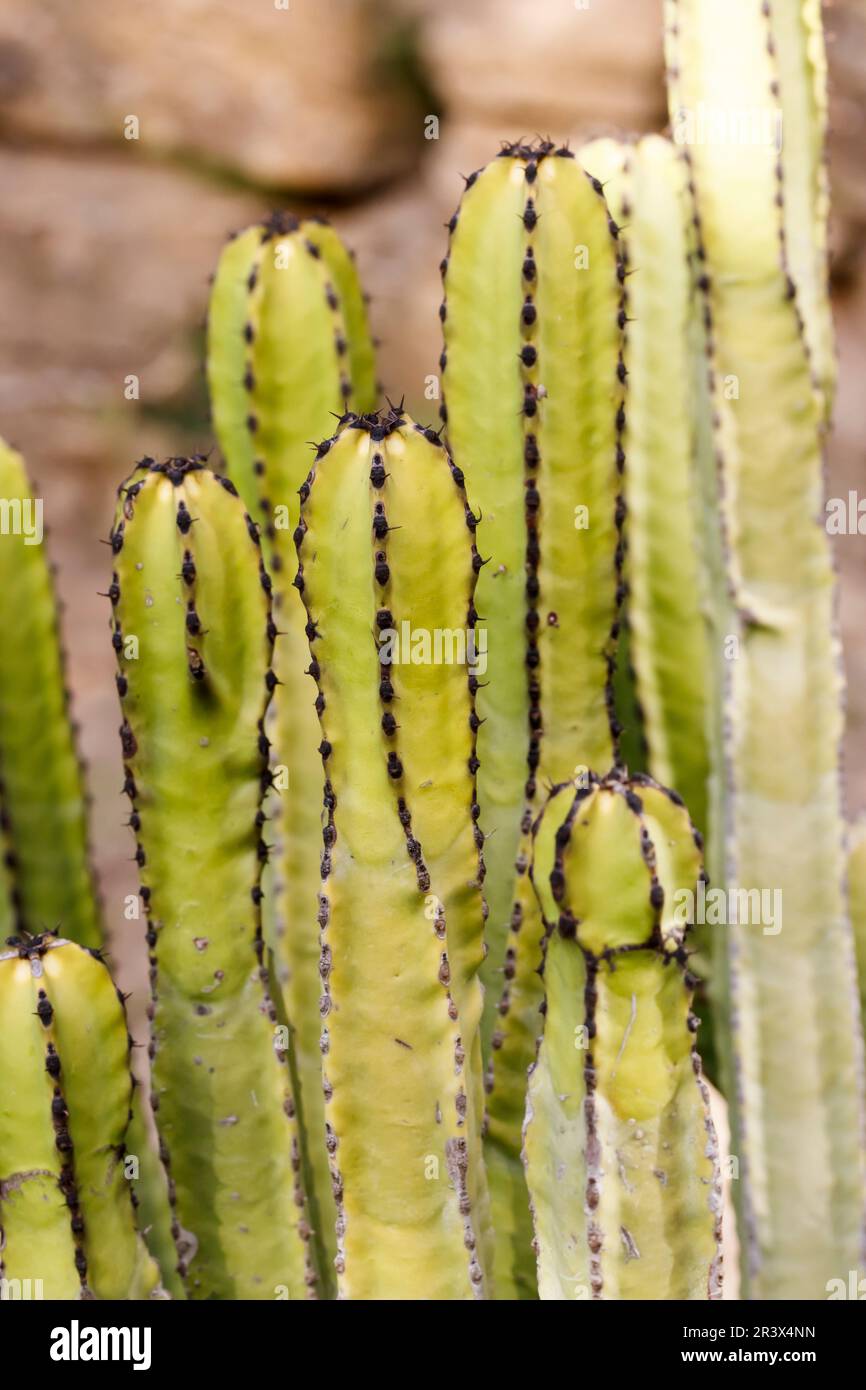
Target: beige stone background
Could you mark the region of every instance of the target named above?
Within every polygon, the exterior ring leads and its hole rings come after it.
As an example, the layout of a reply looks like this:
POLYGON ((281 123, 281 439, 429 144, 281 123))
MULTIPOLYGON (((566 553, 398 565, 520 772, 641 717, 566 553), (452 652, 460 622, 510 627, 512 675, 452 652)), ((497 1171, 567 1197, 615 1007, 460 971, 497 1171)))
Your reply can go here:
MULTIPOLYGON (((499 139, 540 134, 574 141, 606 131, 640 132, 665 126, 660 0, 520 0, 289 0, 285 10, 260 0, 3 0, 0 23, 0 433, 25 451, 43 497, 63 597, 71 683, 94 795, 94 844, 111 929, 121 928, 123 895, 137 886, 121 782, 116 700, 104 598, 110 557, 99 539, 108 535, 114 488, 138 457, 207 449, 211 442, 202 368, 202 327, 210 273, 227 232, 276 207, 325 212, 356 249, 381 343, 381 374, 387 391, 423 409, 424 376, 435 371, 439 350, 439 264, 462 178, 497 152, 499 139), (124 379, 132 373, 140 378, 140 401, 124 400, 124 379), (438 139, 425 139, 425 118, 439 117, 438 139), (129 116, 139 119, 139 140, 123 138, 129 116)), ((828 10, 833 95, 834 289, 841 362, 841 391, 829 462, 830 495, 864 487, 864 382, 866 378, 866 172, 863 167, 866 12, 862 0, 841 1, 828 10)), ((848 785, 851 810, 866 807, 866 728, 864 539, 849 536, 838 544, 849 683, 848 785)), ((138 1018, 145 991, 140 963, 117 943, 120 972, 138 1018)))

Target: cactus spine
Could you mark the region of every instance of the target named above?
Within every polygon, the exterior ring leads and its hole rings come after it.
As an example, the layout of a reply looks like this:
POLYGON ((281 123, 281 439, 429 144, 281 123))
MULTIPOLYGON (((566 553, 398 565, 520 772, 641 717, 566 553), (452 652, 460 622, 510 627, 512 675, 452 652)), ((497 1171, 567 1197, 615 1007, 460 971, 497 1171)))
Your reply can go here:
POLYGON ((396 409, 381 416, 344 416, 336 436, 322 444, 302 493, 297 579, 307 610, 322 732, 326 820, 321 871, 322 1054, 328 1150, 339 1215, 337 1268, 341 1298, 464 1299, 489 1295, 489 1217, 480 1137, 483 1103, 478 973, 483 953, 481 834, 476 828, 474 674, 459 653, 470 653, 476 618, 473 599, 478 558, 462 478, 433 432, 422 430, 396 409), (436 642, 450 645, 436 661, 436 642))
POLYGON ((7 617, 0 646, 0 772, 11 890, 18 925, 34 933, 58 926, 65 936, 93 948, 100 943, 99 910, 89 861, 84 790, 68 708, 52 578, 40 536, 36 536, 36 502, 20 455, 0 440, 0 495, 14 524, 0 536, 0 592, 7 617), (26 524, 33 528, 30 535, 21 534, 26 524))
POLYGON ((46 1299, 141 1299, 160 1293, 158 1271, 136 1231, 132 1201, 123 1163, 133 1084, 128 1066, 129 1045, 124 1009, 104 965, 93 953, 57 936, 12 936, 0 954, 0 1074, 4 1078, 0 1111, 0 1276, 46 1299))
POLYGON ((313 683, 304 672, 308 663, 304 608, 289 581, 294 572, 293 532, 298 520, 298 491, 309 468, 310 440, 321 440, 344 409, 372 410, 376 393, 373 353, 363 296, 352 260, 336 233, 325 223, 282 215, 246 230, 226 246, 215 277, 208 322, 208 371, 215 429, 227 467, 251 514, 265 522, 264 545, 274 582, 275 617, 283 635, 276 649, 275 668, 279 681, 268 722, 277 776, 266 807, 274 822, 275 851, 264 878, 266 935, 274 944, 280 982, 292 1028, 292 1052, 301 1083, 310 1142, 305 1149, 312 1224, 334 1258, 334 1218, 325 1148, 318 1010, 318 944, 315 926, 321 832, 319 733, 313 683))
POLYGON ((301 1184, 298 1128, 285 1054, 268 993, 258 882, 266 856, 260 801, 269 777, 264 717, 274 682, 270 581, 263 567, 256 530, 232 486, 194 461, 174 459, 163 465, 143 460, 124 487, 112 538, 115 568, 111 586, 119 688, 124 716, 121 735, 148 929, 154 999, 152 1092, 174 1206, 180 1269, 192 1297, 297 1298, 315 1286, 301 1184))
POLYGON ((545 784, 574 776, 577 767, 610 766, 614 753, 612 674, 620 599, 622 505, 618 498, 625 371, 620 350, 625 314, 617 236, 599 185, 587 175, 565 148, 513 145, 472 179, 452 224, 445 279, 443 378, 449 443, 483 521, 483 548, 490 561, 479 577, 477 604, 487 630, 489 657, 486 685, 479 693, 479 798, 488 846, 489 954, 484 968, 486 1043, 492 1050, 487 1148, 497 1241, 496 1291, 500 1297, 535 1296, 531 1232, 520 1150, 527 1069, 534 1055, 540 980, 542 924, 528 878, 532 825, 545 784))
POLYGON ((720 1220, 721 1200, 715 1138, 689 1010, 693 980, 686 972, 685 919, 675 895, 694 892, 702 868, 698 840, 680 800, 645 779, 626 781, 615 773, 583 790, 557 788, 539 822, 533 871, 548 931, 544 970, 546 1005, 543 1034, 529 1083, 524 1155, 534 1215, 540 1298, 701 1299, 721 1296, 720 1220))
MULTIPOLYGON (((809 295, 792 277, 784 208, 802 174, 796 144, 781 161, 771 141, 698 138, 701 104, 725 115, 746 112, 775 121, 781 72, 773 19, 777 6, 750 0, 669 0, 667 37, 671 122, 688 151, 710 327, 709 349, 726 573, 712 600, 728 625, 725 652, 715 651, 715 684, 725 700, 713 754, 722 803, 710 844, 722 851, 709 870, 714 881, 732 890, 778 890, 784 909, 783 930, 765 932, 760 924, 730 924, 718 933, 719 1036, 725 1044, 735 1152, 740 1160, 739 1198, 745 1296, 783 1298, 824 1297, 828 1280, 858 1266, 863 1208, 862 1043, 855 1013, 851 932, 845 911, 839 773, 842 681, 828 540, 821 523, 822 467, 821 436, 827 401, 816 385, 801 314, 809 295), (724 384, 737 383, 739 398, 731 399, 724 384), (798 1066, 791 1066, 794 1025, 798 1066), (725 1043, 725 1019, 735 1023, 725 1043)), ((815 6, 803 2, 796 10, 803 21, 815 18, 815 6)), ((821 40, 815 26, 807 45, 813 57, 821 40)), ((780 97, 785 110, 797 97, 780 97)))

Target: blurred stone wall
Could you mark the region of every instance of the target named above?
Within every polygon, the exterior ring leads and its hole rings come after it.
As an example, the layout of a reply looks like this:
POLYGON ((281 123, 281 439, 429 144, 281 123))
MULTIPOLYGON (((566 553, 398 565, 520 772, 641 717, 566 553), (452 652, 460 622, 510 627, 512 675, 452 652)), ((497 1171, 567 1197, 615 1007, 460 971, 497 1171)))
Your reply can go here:
MULTIPOLYGON (((491 158, 501 139, 540 134, 574 141, 611 129, 637 132, 664 127, 660 0, 488 0, 286 0, 112 0, 5 0, 0 16, 0 422, 0 432, 26 452, 43 496, 53 552, 60 565, 71 678, 95 795, 95 839, 111 925, 119 926, 121 897, 136 885, 124 820, 113 671, 104 599, 109 556, 98 540, 108 533, 114 488, 137 457, 207 449, 211 443, 202 370, 202 326, 210 274, 226 234, 274 207, 324 211, 357 250, 381 344, 381 374, 387 391, 434 417, 423 387, 439 356, 439 262, 464 175, 491 158), (139 399, 125 399, 130 376, 139 378, 139 399)), ((833 168, 838 215, 834 233, 842 378, 838 428, 831 450, 830 491, 863 488, 864 242, 866 183, 863 167, 866 10, 857 0, 830 9, 834 90, 833 168)), ((866 806, 866 650, 860 640, 866 614, 862 540, 851 536, 839 544, 849 674, 849 789, 854 810, 866 806)))

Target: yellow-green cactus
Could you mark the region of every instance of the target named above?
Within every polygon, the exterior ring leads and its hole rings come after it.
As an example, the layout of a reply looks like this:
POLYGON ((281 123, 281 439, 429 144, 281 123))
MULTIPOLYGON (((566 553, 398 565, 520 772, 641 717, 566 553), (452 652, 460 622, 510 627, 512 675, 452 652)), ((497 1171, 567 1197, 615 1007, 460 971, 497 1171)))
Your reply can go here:
POLYGON ((299 1136, 283 1036, 269 997, 258 882, 267 853, 261 802, 269 777, 265 713, 274 685, 270 580, 264 569, 255 527, 230 483, 205 469, 200 461, 173 459, 164 464, 143 460, 123 488, 113 534, 113 638, 124 717, 121 738, 148 928, 153 993, 152 1096, 174 1210, 180 1269, 192 1297, 297 1298, 316 1288, 302 1184, 299 1136))
POLYGON ((706 402, 695 393, 692 318, 703 310, 691 271, 687 231, 690 215, 687 168, 673 144, 656 135, 630 145, 607 139, 595 141, 578 153, 584 167, 604 184, 606 199, 620 227, 625 263, 636 271, 629 281, 629 323, 627 328, 628 408, 623 442, 627 460, 625 476, 629 649, 641 711, 651 774, 683 797, 697 826, 705 829, 708 764, 706 700, 710 665, 703 576, 698 563, 698 509, 695 498, 696 449, 700 438, 699 414, 706 402))
POLYGON ((861 1008, 861 1022, 866 1028, 866 819, 861 818, 848 832, 848 858, 847 871, 850 912, 853 926, 861 1008))
POLYGON ((308 664, 304 609, 290 581, 294 571, 294 532, 298 519, 298 491, 309 469, 311 442, 321 440, 344 409, 372 410, 376 395, 374 359, 364 300, 352 259, 334 230, 323 221, 280 215, 247 229, 226 245, 215 277, 208 318, 208 372, 214 425, 227 468, 253 517, 264 523, 264 546, 274 583, 275 618, 282 634, 274 658, 279 682, 268 719, 275 779, 265 807, 272 820, 274 851, 263 881, 266 937, 274 944, 280 982, 293 1032, 292 1055, 300 1079, 307 1122, 305 1153, 312 1225, 326 1239, 329 1265, 334 1253, 334 1216, 324 1144, 318 1036, 318 944, 315 926, 321 832, 319 733, 314 706, 315 688, 305 671, 308 664))
POLYGON ((475 696, 484 656, 475 646, 474 578, 481 563, 473 539, 476 521, 466 502, 462 478, 436 436, 395 410, 381 416, 344 416, 337 435, 320 445, 311 474, 301 490, 297 583, 309 615, 313 675, 318 683, 326 819, 321 867, 321 1046, 327 1139, 337 1214, 339 1295, 355 1299, 472 1299, 490 1294, 489 1213, 481 1145, 483 1097, 480 1037, 483 924, 481 833, 477 828, 475 696))
POLYGON ((485 965, 485 1046, 490 1052, 487 1150, 497 1243, 496 1280, 499 1297, 535 1297, 531 1234, 520 1149, 527 1067, 532 1063, 539 1003, 542 926, 527 874, 531 850, 530 829, 546 785, 612 762, 616 737, 612 681, 621 589, 623 503, 619 498, 625 369, 621 354, 625 310, 618 233, 598 184, 566 150, 541 143, 509 146, 469 183, 452 225, 445 280, 443 378, 449 444, 483 522, 481 547, 488 563, 479 577, 477 602, 488 638, 489 665, 479 697, 479 800, 487 845, 488 955, 485 965))
POLYGON ((19 1297, 54 1299, 142 1299, 161 1294, 157 1269, 135 1227, 132 1189, 124 1167, 125 1142, 134 1088, 128 1064, 129 1041, 123 1005, 105 967, 96 954, 62 938, 49 934, 12 936, 0 950, 0 1234, 0 1276, 19 1297))
POLYGON ((0 538, 0 601, 3 607, 3 639, 0 643, 0 774, 5 835, 16 920, 23 929, 36 933, 57 927, 64 936, 94 948, 100 944, 99 909, 89 859, 84 788, 69 716, 53 582, 43 543, 42 499, 35 498, 20 455, 0 440, 0 505, 5 519, 0 538))
POLYGON ((702 870, 699 841, 679 798, 645 779, 625 780, 617 772, 599 782, 593 777, 586 789, 556 788, 537 826, 533 873, 548 932, 544 969, 545 1005, 543 1032, 528 1089, 524 1152, 535 1230, 541 1299, 707 1299, 721 1296, 721 1198, 715 1137, 695 1039, 696 1020, 690 1012, 692 978, 686 971, 686 929, 702 870))
POLYGON ((805 185, 813 189, 810 208, 817 225, 825 216, 815 184, 814 131, 803 147, 787 139, 781 159, 779 115, 816 101, 820 39, 817 5, 801 0, 786 20, 807 25, 800 51, 810 54, 809 97, 788 88, 807 75, 790 57, 777 23, 781 7, 750 0, 667 0, 667 54, 672 128, 689 161, 702 289, 706 303, 717 477, 709 543, 722 532, 726 566, 710 597, 716 611, 714 779, 719 799, 710 823, 710 873, 716 885, 762 906, 718 931, 714 986, 720 1006, 717 1019, 740 1178, 737 1185, 745 1295, 760 1298, 823 1298, 829 1281, 859 1267, 863 1208, 862 1041, 857 1018, 851 933, 843 895, 844 864, 839 771, 842 679, 831 558, 822 519, 822 438, 828 394, 815 385, 829 373, 808 345, 820 341, 827 305, 815 316, 808 306, 827 287, 803 274, 801 254, 790 255, 788 207, 803 209, 805 185))

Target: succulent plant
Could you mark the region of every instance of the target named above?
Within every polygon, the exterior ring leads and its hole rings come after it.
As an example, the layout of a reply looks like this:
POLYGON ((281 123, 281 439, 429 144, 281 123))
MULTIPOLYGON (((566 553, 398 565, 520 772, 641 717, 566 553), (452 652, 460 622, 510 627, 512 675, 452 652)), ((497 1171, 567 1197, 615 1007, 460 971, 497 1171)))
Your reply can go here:
POLYGON ((566 149, 545 143, 505 146, 500 157, 470 179, 452 229, 445 263, 443 383, 449 445, 483 520, 484 567, 479 577, 477 602, 487 634, 489 666, 478 697, 481 825, 488 841, 488 956, 482 974, 486 989, 485 1046, 492 1053, 487 1150, 497 1238, 498 1296, 535 1296, 531 1233, 520 1150, 527 1068, 532 1061, 539 1004, 542 924, 528 878, 532 821, 542 803, 545 785, 612 763, 617 735, 612 683, 621 589, 623 503, 619 500, 625 371, 621 353, 625 312, 618 235, 600 188, 566 149))
POLYGON ((23 1297, 54 1299, 141 1299, 161 1294, 158 1269, 136 1231, 132 1188, 124 1168, 125 1138, 134 1088, 128 1064, 129 1040, 123 1003, 98 955, 56 935, 13 935, 0 950, 0 1075, 3 1079, 0 1106, 0 1276, 23 1297))
MULTIPOLYGON (((267 724, 276 775, 265 806, 273 824, 274 852, 263 878, 265 935, 274 948, 278 975, 293 1033, 293 1053, 310 1133, 320 1137, 324 1124, 318 1044, 318 945, 315 925, 322 826, 319 792, 321 780, 314 684, 305 673, 308 664, 304 609, 290 581, 295 567, 293 534, 298 520, 298 491, 309 468, 311 442, 323 439, 344 409, 372 410, 377 393, 373 350, 362 292, 352 258, 333 229, 322 221, 279 214, 242 232, 225 247, 215 276, 208 318, 208 370, 213 420, 226 468, 253 517, 262 521, 264 550, 274 585, 275 618, 282 634, 273 659, 278 681, 267 724)), ((327 1247, 326 1278, 336 1249, 333 1232, 336 1217, 324 1148, 319 1140, 303 1150, 312 1222, 327 1247)))
POLYGON ((483 1095, 480 1035, 483 934, 481 835, 476 825, 475 598, 478 555, 463 480, 435 433, 417 426, 397 408, 380 415, 345 415, 335 436, 322 443, 302 492, 296 583, 306 604, 321 727, 325 818, 321 867, 321 1047, 328 1152, 338 1213, 337 1281, 343 1298, 470 1299, 490 1294, 490 1220, 481 1142, 483 1095))
POLYGON ((540 1298, 704 1299, 721 1297, 721 1197, 717 1145, 695 1040, 696 1020, 689 1010, 693 979, 687 970, 686 895, 694 902, 702 867, 699 840, 679 797, 646 779, 630 780, 617 771, 576 791, 572 783, 554 790, 537 824, 533 873, 547 928, 544 974, 546 1003, 543 1032, 529 1084, 524 1154, 535 1228, 540 1298))
POLYGON ((844 863, 839 769, 842 679, 829 542, 821 521, 822 441, 829 394, 827 351, 819 351, 827 324, 826 286, 814 267, 822 264, 824 202, 818 126, 803 147, 786 139, 784 158, 778 151, 778 116, 824 102, 819 6, 804 1, 780 21, 781 6, 739 0, 723 5, 668 0, 667 44, 671 121, 687 156, 708 328, 709 379, 714 421, 714 503, 701 538, 710 552, 723 540, 723 572, 708 586, 713 628, 723 638, 713 644, 711 743, 716 806, 711 810, 707 865, 713 882, 730 893, 777 894, 784 920, 732 921, 715 932, 714 986, 724 1089, 731 1106, 745 1297, 823 1298, 829 1280, 858 1267, 863 1209, 862 1038, 856 1013, 851 932, 843 893, 844 863), (758 128, 751 141, 716 133, 702 139, 698 123, 707 104, 727 118, 745 111, 758 128), (794 244, 790 229, 808 209, 794 244), (791 1066, 794 1026, 799 1065, 791 1066))
POLYGON ((153 994, 152 1093, 174 1213, 179 1266, 191 1297, 295 1298, 315 1289, 316 1273, 301 1177, 299 1129, 284 1037, 269 993, 268 962, 261 931, 260 874, 267 855, 261 801, 270 778, 264 718, 274 685, 270 581, 262 562, 257 532, 232 484, 208 471, 200 460, 171 459, 166 465, 143 460, 122 489, 112 540, 114 566, 111 587, 118 687, 124 715, 121 738, 147 920, 153 994))
POLYGON ((41 499, 35 497, 20 454, 0 441, 0 497, 9 519, 0 536, 0 591, 5 618, 0 646, 0 790, 9 883, 15 920, 21 928, 35 934, 59 925, 64 936, 94 948, 101 943, 100 910, 89 859, 84 786, 70 718, 52 575, 45 553, 41 499))

